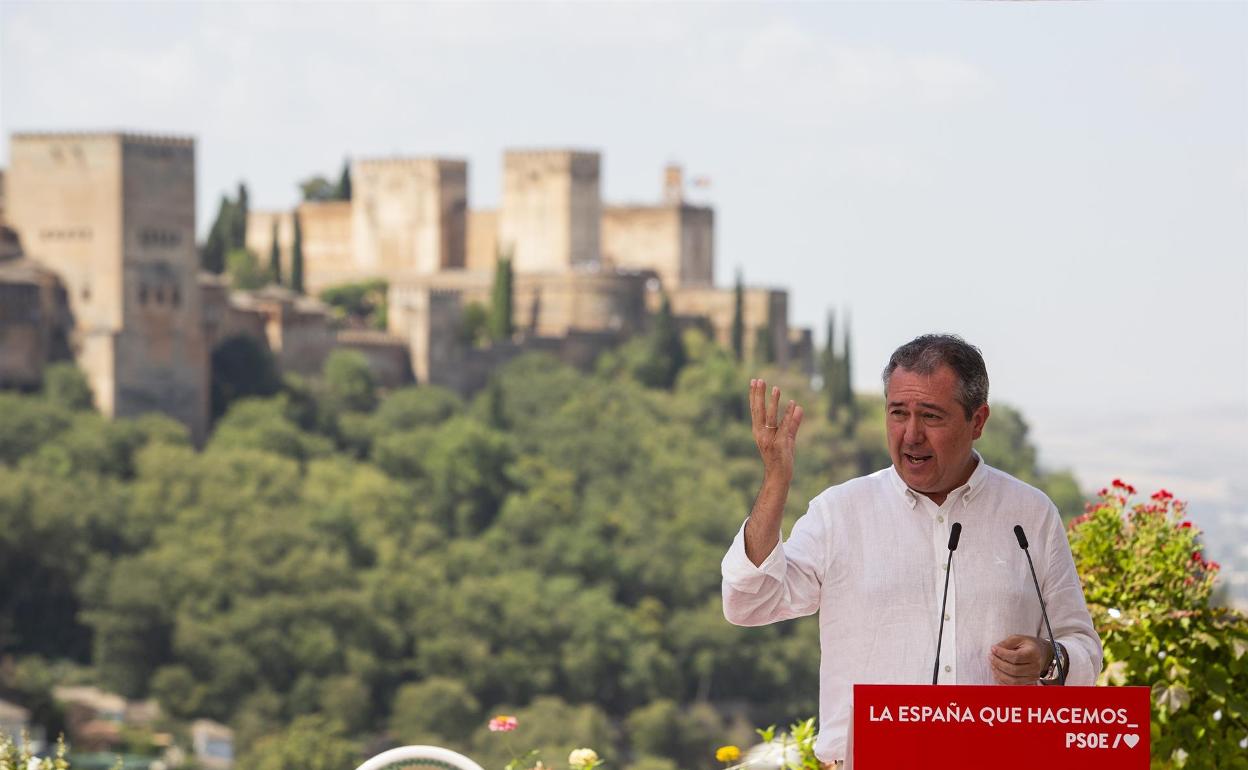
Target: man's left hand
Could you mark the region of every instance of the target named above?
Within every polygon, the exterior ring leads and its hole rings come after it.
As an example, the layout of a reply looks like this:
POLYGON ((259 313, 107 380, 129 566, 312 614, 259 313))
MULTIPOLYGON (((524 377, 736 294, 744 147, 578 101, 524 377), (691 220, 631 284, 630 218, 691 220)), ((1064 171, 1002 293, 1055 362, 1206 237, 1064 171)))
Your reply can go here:
POLYGON ((1035 684, 1048 667, 1052 656, 1052 649, 1048 641, 1035 637, 1020 635, 1013 635, 994 645, 989 653, 990 663, 995 680, 1000 684, 1027 685, 1035 684))

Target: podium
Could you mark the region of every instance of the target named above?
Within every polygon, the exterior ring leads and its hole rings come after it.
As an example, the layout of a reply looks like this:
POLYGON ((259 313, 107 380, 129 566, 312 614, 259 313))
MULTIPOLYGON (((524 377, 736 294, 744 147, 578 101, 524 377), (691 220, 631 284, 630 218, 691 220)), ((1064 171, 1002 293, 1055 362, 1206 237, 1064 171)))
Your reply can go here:
POLYGON ((1101 770, 1148 770, 1150 763, 1150 690, 1146 687, 1105 687, 926 685, 855 685, 851 746, 854 770, 895 770, 915 768, 1008 768, 1012 770, 1092 769, 1101 770))

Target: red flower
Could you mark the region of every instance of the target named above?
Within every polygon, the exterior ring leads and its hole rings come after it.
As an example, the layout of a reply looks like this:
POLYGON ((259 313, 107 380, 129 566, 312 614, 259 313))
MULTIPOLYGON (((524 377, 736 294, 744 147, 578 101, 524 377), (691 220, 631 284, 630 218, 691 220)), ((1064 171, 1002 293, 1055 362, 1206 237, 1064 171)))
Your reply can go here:
POLYGON ((1189 521, 1184 521, 1177 525, 1178 528, 1189 529, 1192 527, 1192 523, 1189 521))
POLYGON ((1101 488, 1098 493, 1099 496, 1106 496, 1108 493, 1108 489, 1106 488, 1101 488))
POLYGON ((1197 563, 1203 563, 1204 560, 1200 551, 1194 551, 1190 560, 1197 563))
POLYGON ((1220 570, 1220 564, 1215 561, 1207 563, 1208 569, 1213 570, 1220 570))
POLYGON ((1112 482, 1112 486, 1115 488, 1125 488, 1126 486, 1122 480, 1116 477, 1112 482))
POLYGON ((1151 499, 1161 502, 1173 499, 1173 494, 1164 489, 1162 489, 1153 494, 1151 499))
POLYGON ((1134 495, 1136 493, 1136 489, 1132 486, 1130 485, 1126 485, 1125 488, 1126 489, 1128 494, 1130 495, 1134 495))

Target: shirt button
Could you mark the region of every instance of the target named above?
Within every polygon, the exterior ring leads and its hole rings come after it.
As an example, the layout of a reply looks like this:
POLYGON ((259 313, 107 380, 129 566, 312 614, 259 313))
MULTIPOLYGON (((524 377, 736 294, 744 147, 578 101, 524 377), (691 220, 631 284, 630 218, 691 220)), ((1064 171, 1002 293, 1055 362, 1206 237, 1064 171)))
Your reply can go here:
POLYGON ((938 516, 938 521, 939 523, 943 523, 944 519, 944 517, 942 516, 938 516))
POLYGON ((947 665, 946 665, 944 669, 947 673, 952 671, 951 666, 947 665))
POLYGON ((948 565, 947 564, 945 565, 941 565, 942 572, 948 569, 948 565))
POLYGON ((943 618, 947 621, 949 621, 951 618, 950 614, 946 613, 943 618))

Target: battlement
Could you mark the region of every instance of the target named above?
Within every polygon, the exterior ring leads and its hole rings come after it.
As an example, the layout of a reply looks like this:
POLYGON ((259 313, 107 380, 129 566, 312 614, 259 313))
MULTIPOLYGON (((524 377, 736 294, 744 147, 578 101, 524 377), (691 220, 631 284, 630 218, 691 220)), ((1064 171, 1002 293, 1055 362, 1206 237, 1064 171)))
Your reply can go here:
POLYGON ((601 158, 601 152, 594 150, 579 148, 517 148, 504 150, 504 157, 508 159, 514 158, 519 159, 529 158, 538 159, 561 158, 571 158, 575 160, 590 159, 597 160, 601 158))
POLYGON ((12 141, 55 141, 59 142, 89 140, 116 139, 129 144, 189 148, 194 148, 195 141, 194 137, 119 131, 50 131, 46 132, 15 132, 11 134, 12 141))
POLYGON ((468 164, 467 159, 432 156, 393 156, 389 157, 364 158, 353 161, 353 167, 362 169, 406 168, 410 167, 434 165, 441 169, 466 169, 468 164))

